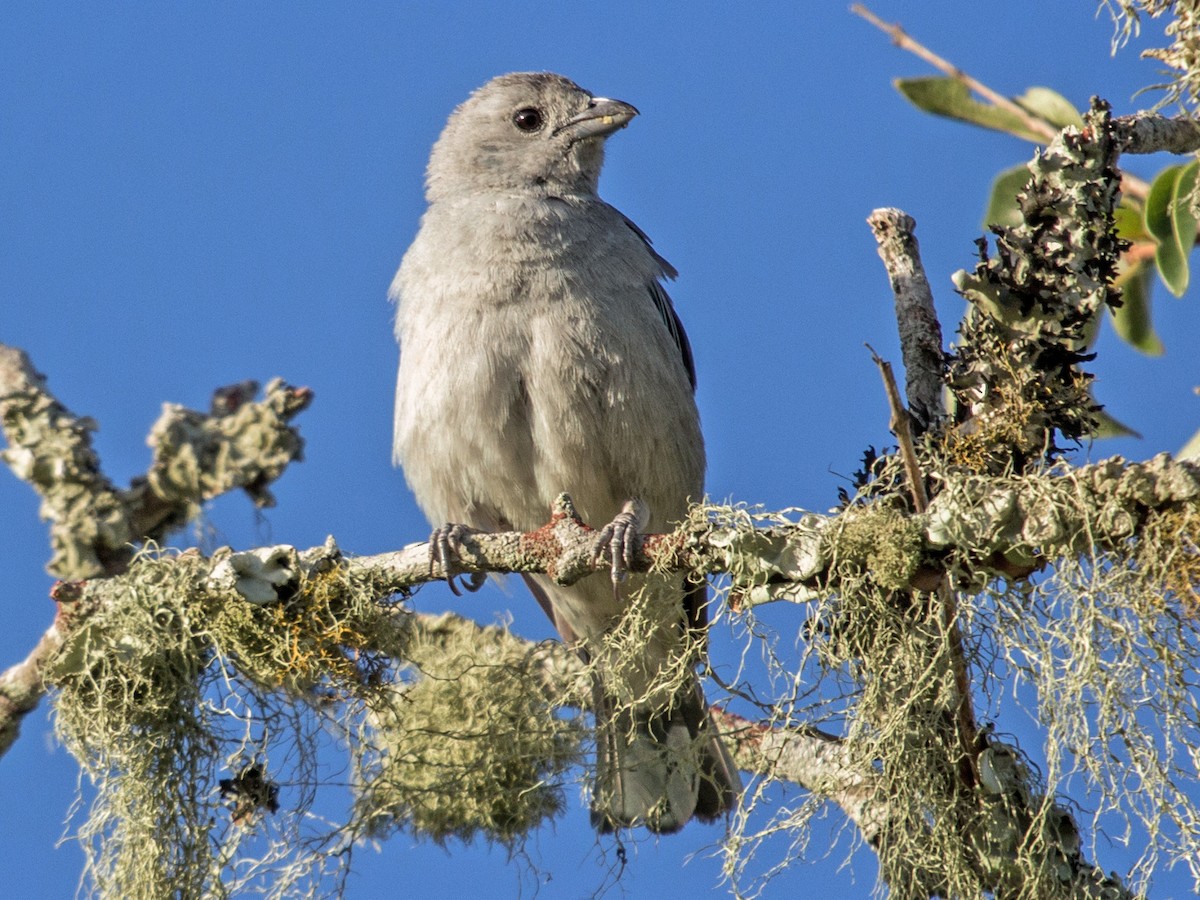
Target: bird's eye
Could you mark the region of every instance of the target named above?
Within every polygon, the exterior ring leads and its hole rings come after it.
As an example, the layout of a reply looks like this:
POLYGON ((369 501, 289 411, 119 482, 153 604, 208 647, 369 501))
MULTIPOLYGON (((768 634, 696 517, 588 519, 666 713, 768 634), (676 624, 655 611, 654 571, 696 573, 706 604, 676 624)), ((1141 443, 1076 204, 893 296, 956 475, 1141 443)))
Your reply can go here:
POLYGON ((540 110, 534 107, 526 107, 517 111, 513 117, 513 122, 518 129, 527 133, 532 133, 541 129, 544 121, 542 113, 540 110))

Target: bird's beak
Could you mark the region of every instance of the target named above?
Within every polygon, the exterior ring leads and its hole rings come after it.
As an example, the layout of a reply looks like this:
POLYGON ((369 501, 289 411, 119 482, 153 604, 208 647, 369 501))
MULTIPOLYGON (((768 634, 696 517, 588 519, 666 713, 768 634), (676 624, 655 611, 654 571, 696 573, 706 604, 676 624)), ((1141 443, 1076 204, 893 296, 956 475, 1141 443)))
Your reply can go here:
POLYGON ((625 126, 638 114, 638 110, 630 104, 618 100, 596 97, 590 100, 586 109, 556 129, 553 134, 568 133, 573 141, 597 137, 605 137, 625 126))

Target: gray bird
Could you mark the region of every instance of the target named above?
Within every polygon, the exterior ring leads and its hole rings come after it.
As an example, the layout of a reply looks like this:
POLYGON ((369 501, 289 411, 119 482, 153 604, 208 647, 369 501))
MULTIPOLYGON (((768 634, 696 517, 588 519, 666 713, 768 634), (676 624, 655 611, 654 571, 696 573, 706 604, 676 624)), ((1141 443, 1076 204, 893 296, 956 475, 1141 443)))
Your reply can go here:
MULTIPOLYGON (((427 172, 428 210, 391 286, 401 353, 395 412, 394 456, 431 524, 456 523, 434 532, 435 552, 451 555, 461 528, 530 531, 544 524, 556 495, 568 491, 585 522, 615 524, 618 546, 633 526, 662 532, 685 515, 689 500, 701 498, 705 458, 694 392, 695 376, 690 346, 661 281, 677 275, 637 226, 596 194, 605 140, 638 114, 630 104, 591 95, 566 78, 548 73, 513 73, 489 81, 453 112, 432 151, 427 172)), ((705 587, 674 576, 629 576, 618 584, 599 573, 568 587, 538 575, 524 578, 566 642, 594 665, 598 755, 592 819, 602 831, 641 824, 661 833, 678 830, 692 817, 714 821, 732 808, 741 787, 737 771, 714 729, 683 638, 705 626, 705 587), (605 642, 637 591, 646 587, 651 624, 631 651, 605 642)))

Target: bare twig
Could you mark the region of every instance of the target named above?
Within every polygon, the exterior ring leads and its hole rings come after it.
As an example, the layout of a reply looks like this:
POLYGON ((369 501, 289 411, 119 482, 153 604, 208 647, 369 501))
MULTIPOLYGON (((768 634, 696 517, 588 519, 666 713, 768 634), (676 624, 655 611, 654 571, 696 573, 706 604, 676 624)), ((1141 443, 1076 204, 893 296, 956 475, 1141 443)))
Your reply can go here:
MULTIPOLYGON (((960 753, 959 774, 965 787, 973 787, 977 781, 975 758, 977 754, 977 727, 970 690, 971 686, 965 648, 959 626, 957 601, 947 577, 943 576, 937 590, 942 617, 942 626, 950 644, 950 656, 957 697, 954 732, 958 738, 960 753)), ((873 358, 880 370, 891 412, 890 426, 898 441, 915 508, 918 513, 925 513, 929 505, 928 496, 909 427, 910 416, 903 406, 890 364, 879 357, 873 351, 873 358)))
POLYGON ((854 4, 850 7, 853 12, 889 35, 895 45, 914 54, 948 76, 955 79, 997 107, 1019 118, 1028 130, 1043 137, 1047 143, 1057 136, 1059 129, 1037 116, 1029 112, 1015 102, 987 86, 909 36, 899 24, 888 24, 862 4, 854 4))
POLYGON ((924 477, 917 458, 910 425, 911 418, 900 397, 891 364, 884 360, 868 345, 873 359, 880 371, 890 411, 889 427, 897 439, 915 509, 919 513, 924 513, 928 506, 928 496, 924 482, 924 477))

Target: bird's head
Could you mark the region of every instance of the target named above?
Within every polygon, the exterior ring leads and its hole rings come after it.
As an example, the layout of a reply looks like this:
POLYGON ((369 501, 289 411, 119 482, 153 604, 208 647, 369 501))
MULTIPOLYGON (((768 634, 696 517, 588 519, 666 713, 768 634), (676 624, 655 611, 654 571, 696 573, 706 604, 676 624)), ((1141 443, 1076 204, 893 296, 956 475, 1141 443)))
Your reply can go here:
POLYGON ((497 77, 480 88, 454 111, 432 151, 427 174, 427 191, 430 201, 465 193, 519 192, 560 193, 595 193, 603 156, 604 139, 638 115, 636 108, 624 102, 593 96, 565 77, 549 73, 513 73, 497 77))

